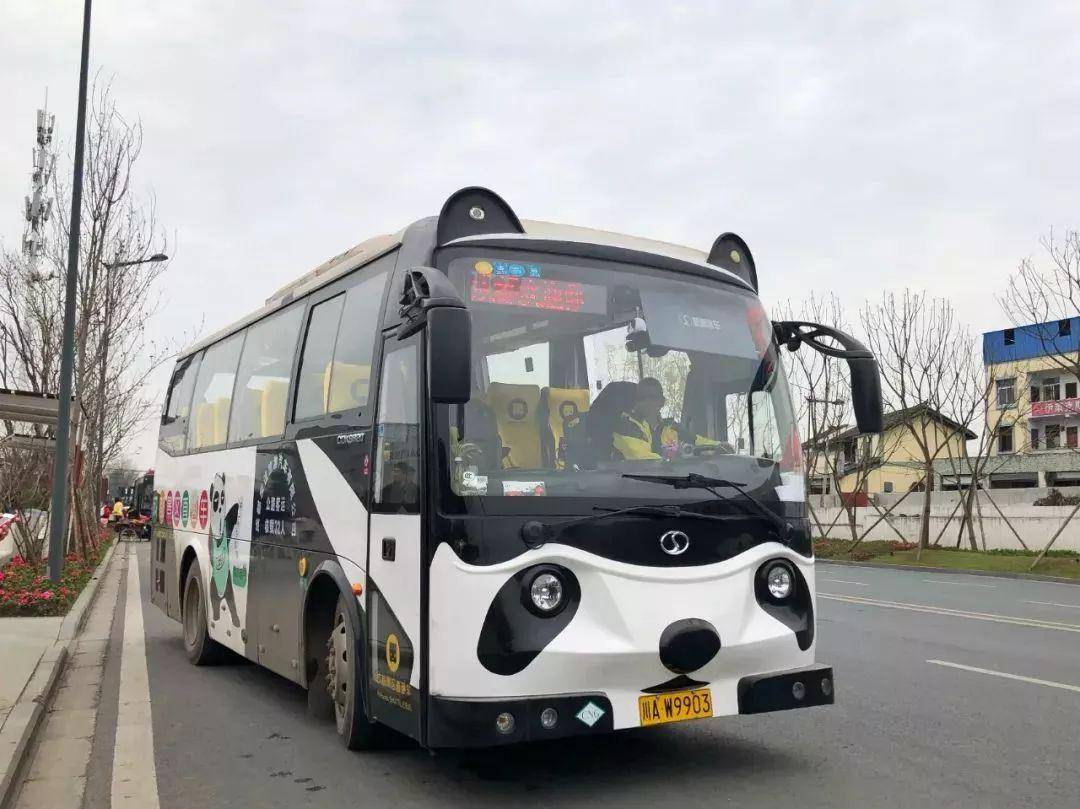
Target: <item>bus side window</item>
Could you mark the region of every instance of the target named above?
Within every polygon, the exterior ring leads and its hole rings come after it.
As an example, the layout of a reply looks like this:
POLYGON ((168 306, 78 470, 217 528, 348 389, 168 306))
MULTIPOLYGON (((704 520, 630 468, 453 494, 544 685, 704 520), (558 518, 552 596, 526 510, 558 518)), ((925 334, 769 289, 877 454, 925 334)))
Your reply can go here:
POLYGON ((382 367, 376 432, 374 497, 377 510, 394 513, 418 513, 420 501, 419 476, 419 425, 418 390, 419 368, 417 343, 413 343, 387 352, 382 367))
POLYGON ((382 273, 361 282, 346 293, 344 307, 339 327, 332 366, 328 371, 327 392, 327 412, 333 412, 363 408, 368 404, 372 358, 377 332, 377 324, 387 277, 387 273, 382 273))
POLYGON ((199 365, 200 353, 183 359, 177 364, 172 376, 167 394, 166 406, 161 421, 161 446, 167 451, 174 453, 184 452, 186 445, 187 423, 190 411, 192 394, 199 365))
POLYGON ((324 415, 326 411, 326 397, 328 386, 325 381, 331 367, 336 337, 345 295, 340 294, 312 308, 300 366, 298 371, 297 394, 294 418, 298 420, 324 415))
POLYGON ((192 415, 189 420, 188 435, 188 448, 195 449, 226 444, 229 414, 236 371, 244 335, 240 332, 208 348, 200 365, 192 405, 192 415))
POLYGON ((240 361, 229 427, 229 443, 241 442, 255 438, 268 438, 281 435, 284 430, 286 403, 297 336, 304 308, 298 306, 264 319, 249 328, 240 361))

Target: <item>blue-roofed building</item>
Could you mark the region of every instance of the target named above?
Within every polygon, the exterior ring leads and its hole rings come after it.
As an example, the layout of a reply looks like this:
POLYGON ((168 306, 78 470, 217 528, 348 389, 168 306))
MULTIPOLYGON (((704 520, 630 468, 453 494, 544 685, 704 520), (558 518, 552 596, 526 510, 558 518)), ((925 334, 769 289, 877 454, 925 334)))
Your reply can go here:
POLYGON ((983 361, 994 388, 987 415, 987 426, 997 426, 991 451, 1005 461, 1008 455, 1012 462, 996 464, 997 472, 990 475, 990 484, 997 487, 1060 486, 1080 485, 1080 354, 1080 316, 988 332, 983 334, 983 361))

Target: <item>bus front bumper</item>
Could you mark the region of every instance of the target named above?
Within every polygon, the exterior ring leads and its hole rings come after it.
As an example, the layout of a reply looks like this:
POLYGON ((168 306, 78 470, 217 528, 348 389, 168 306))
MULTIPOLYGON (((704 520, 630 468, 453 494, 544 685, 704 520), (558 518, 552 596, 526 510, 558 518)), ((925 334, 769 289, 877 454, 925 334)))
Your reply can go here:
MULTIPOLYGON (((504 699, 461 699, 433 696, 429 699, 428 720, 428 746, 434 748, 490 747, 516 743, 605 734, 615 729, 611 701, 603 693, 504 699), (556 723, 548 728, 540 717, 547 708, 555 711, 556 723), (512 722, 506 722, 505 715, 512 717, 512 722)), ((830 666, 813 665, 785 671, 757 674, 741 678, 737 685, 738 714, 754 714, 833 704, 835 696, 833 671, 830 666)))

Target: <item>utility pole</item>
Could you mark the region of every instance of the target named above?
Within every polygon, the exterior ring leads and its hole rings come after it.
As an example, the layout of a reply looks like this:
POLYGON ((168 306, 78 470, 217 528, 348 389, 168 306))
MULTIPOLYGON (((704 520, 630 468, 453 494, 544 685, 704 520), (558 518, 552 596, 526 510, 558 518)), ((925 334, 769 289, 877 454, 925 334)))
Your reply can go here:
POLYGON ((59 581, 62 571, 67 520, 67 505, 69 470, 69 448, 74 356, 74 341, 78 263, 80 242, 86 108, 91 16, 91 0, 85 0, 82 37, 78 101, 76 125, 71 217, 68 252, 60 377, 59 408, 52 484, 53 488, 51 501, 48 568, 49 578, 55 582, 59 581))

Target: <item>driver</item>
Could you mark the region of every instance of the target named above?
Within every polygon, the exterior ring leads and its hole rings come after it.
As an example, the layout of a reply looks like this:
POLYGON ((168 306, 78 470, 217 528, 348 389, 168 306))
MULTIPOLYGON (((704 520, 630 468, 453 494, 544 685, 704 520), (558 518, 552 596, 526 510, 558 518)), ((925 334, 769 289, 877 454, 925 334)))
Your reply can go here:
POLYGON ((691 444, 696 448, 722 450, 726 444, 700 435, 684 436, 682 426, 673 419, 661 417, 661 412, 666 400, 661 383, 654 377, 645 377, 638 383, 633 408, 628 412, 622 412, 613 433, 612 441, 615 452, 625 459, 656 459, 677 457, 682 444, 691 444))

